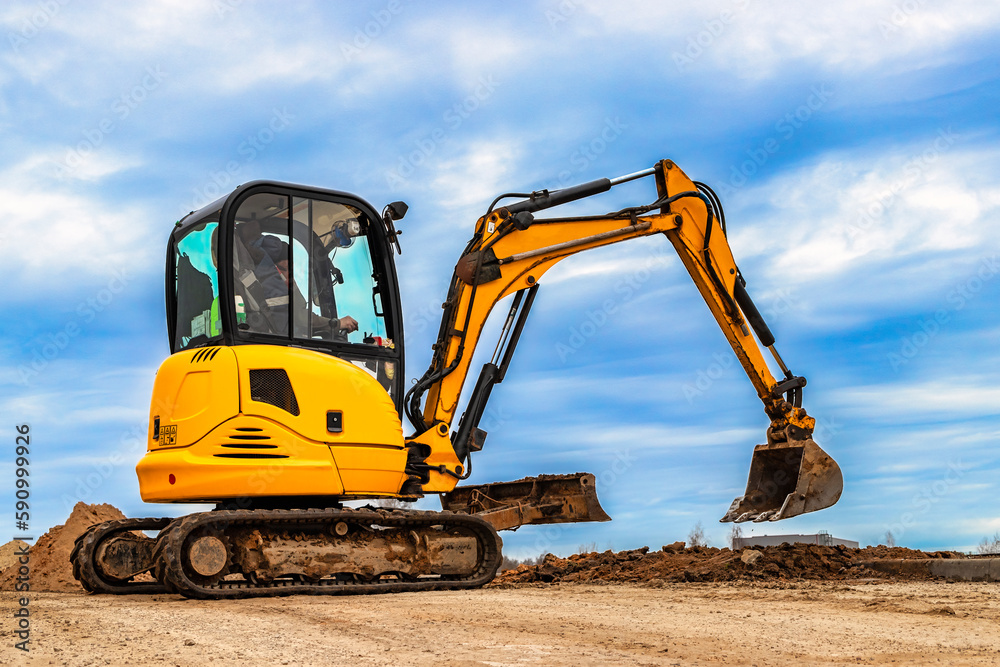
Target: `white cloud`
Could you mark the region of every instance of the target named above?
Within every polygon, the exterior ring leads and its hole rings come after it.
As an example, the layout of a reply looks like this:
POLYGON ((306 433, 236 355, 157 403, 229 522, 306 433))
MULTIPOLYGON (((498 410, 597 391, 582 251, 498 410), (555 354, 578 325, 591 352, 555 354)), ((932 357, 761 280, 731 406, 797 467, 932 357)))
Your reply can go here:
POLYGON ((968 533, 978 533, 990 538, 996 533, 1000 532, 1000 517, 995 518, 977 519, 959 519, 958 524, 963 532, 968 533))
MULTIPOLYGON (((62 6, 18 52, 4 58, 7 66, 28 80, 43 85, 67 107, 81 106, 78 100, 99 95, 117 97, 143 77, 145 67, 161 68, 171 83, 184 89, 186 95, 202 93, 231 94, 252 89, 267 82, 279 82, 284 86, 337 75, 348 64, 331 43, 330 35, 316 22, 273 21, 246 6, 232 7, 225 2, 199 3, 154 0, 140 4, 111 3, 62 6), (76 48, 51 49, 38 44, 55 36, 76 48), (81 67, 78 61, 80 52, 87 52, 90 65, 104 63, 104 67, 81 67)), ((16 31, 37 7, 26 3, 18 11, 9 13, 3 22, 16 31)), ((289 19, 296 17, 295 12, 284 12, 289 19)))
POLYGON ((755 443, 763 437, 761 430, 745 428, 714 429, 697 426, 685 426, 654 424, 610 424, 605 428, 594 426, 561 428, 551 433, 552 437, 557 437, 573 444, 573 448, 565 455, 578 457, 581 449, 585 449, 591 454, 598 452, 610 454, 624 450, 651 450, 659 452, 698 450, 704 454, 710 448, 731 448, 755 443))
MULTIPOLYGON (((643 237, 618 241, 612 245, 583 251, 562 261, 547 273, 545 279, 546 287, 569 282, 565 290, 580 293, 580 285, 585 285, 587 280, 598 280, 613 284, 617 281, 630 278, 634 288, 645 287, 649 289, 673 286, 683 271, 683 267, 672 246, 661 234, 654 237, 643 237), (671 276, 665 279, 664 274, 671 276)), ((621 226, 628 225, 626 220, 621 226)), ((688 281, 686 275, 682 279, 688 281)))
POLYGON ((76 179, 93 183, 120 172, 141 166, 143 162, 139 156, 133 153, 127 154, 119 153, 108 148, 99 151, 90 143, 83 141, 75 147, 68 148, 64 155, 55 155, 45 166, 54 172, 60 180, 76 179), (85 147, 81 152, 80 147, 85 147))
MULTIPOLYGON (((7 68, 31 82, 47 87, 49 93, 70 109, 86 105, 81 101, 95 97, 115 98, 131 89, 143 76, 145 67, 161 68, 171 86, 188 98, 206 93, 216 98, 261 92, 262 85, 274 88, 273 97, 293 86, 319 81, 313 95, 316 105, 329 105, 331 98, 348 107, 363 101, 382 100, 389 105, 407 103, 393 96, 402 86, 417 85, 433 76, 435 85, 450 84, 463 96, 475 92, 484 76, 509 70, 513 64, 530 61, 533 47, 523 38, 511 33, 483 49, 481 18, 451 10, 431 14, 403 3, 401 11, 378 23, 371 16, 384 8, 370 11, 335 4, 257 5, 224 1, 200 3, 151 0, 140 5, 109 2, 63 5, 17 52, 0 54, 7 68), (55 37, 73 48, 43 48, 40 43, 55 37), (88 67, 80 67, 79 53, 87 53, 88 67)), ((37 8, 26 3, 0 17, 0 24, 16 32, 37 8)))
MULTIPOLYGON (((475 89, 486 72, 496 74, 498 70, 511 70, 511 65, 526 62, 537 45, 527 37, 514 31, 505 32, 502 39, 489 40, 489 48, 483 48, 484 44, 480 21, 470 17, 454 16, 452 11, 435 19, 415 23, 408 33, 411 38, 426 40, 430 34, 441 40, 448 54, 447 59, 453 64, 455 81, 462 88, 475 89), (449 29, 443 29, 442 21, 449 23, 449 29)), ((513 86, 516 82, 500 80, 496 82, 500 88, 513 86)), ((508 28, 516 25, 504 20, 508 28)))
MULTIPOLYGON (((148 403, 157 368, 135 361, 133 350, 117 367, 107 355, 110 346, 100 346, 87 338, 67 338, 67 346, 62 350, 52 349, 53 355, 42 365, 32 366, 32 360, 26 358, 17 366, 0 364, 0 383, 16 388, 0 399, 0 409, 9 414, 17 414, 26 419, 43 420, 46 426, 79 424, 91 427, 102 424, 145 424, 148 418, 148 403), (49 414, 54 405, 57 410, 49 414)), ((46 358, 40 356, 36 362, 46 358)))
MULTIPOLYGON (((812 62, 826 68, 850 71, 865 68, 915 69, 950 62, 949 48, 981 35, 1000 17, 1000 7, 971 0, 963 0, 935 6, 922 0, 912 2, 852 0, 832 4, 798 3, 790 1, 764 3, 751 0, 712 0, 691 5, 649 3, 642 0, 627 0, 617 3, 613 12, 598 0, 579 0, 576 4, 582 6, 614 33, 655 37, 656 43, 667 45, 658 54, 665 67, 685 71, 701 69, 703 64, 728 71, 735 69, 747 80, 778 76, 789 62, 812 62)), ((588 23, 569 17, 566 29, 589 30, 588 23)))
POLYGON ((791 283, 799 286, 841 279, 852 281, 863 275, 876 276, 863 291, 833 297, 850 299, 857 305, 912 300, 934 294, 941 298, 950 286, 979 272, 980 265, 1000 252, 1000 243, 990 222, 1000 203, 1000 179, 994 177, 1000 166, 1000 150, 954 144, 954 148, 937 136, 908 145, 859 153, 832 152, 762 183, 746 187, 730 197, 737 208, 748 212, 730 213, 730 241, 741 264, 758 263, 753 280, 765 280, 764 290, 791 283))
MULTIPOLYGON (((51 176, 56 168, 47 156, 35 156, 0 172, 0 199, 7 202, 4 221, 0 227, 0 264, 10 270, 15 266, 22 284, 38 287, 55 283, 75 287, 98 284, 111 290, 113 296, 154 262, 158 262, 162 244, 161 234, 149 238, 150 214, 135 205, 107 204, 94 194, 79 192, 51 176)), ((96 157, 82 173, 89 180, 118 171, 122 164, 96 157)))
POLYGON ((514 178, 510 171, 517 162, 521 152, 520 144, 512 135, 494 139, 478 139, 462 142, 462 146, 453 157, 441 158, 436 164, 423 168, 428 172, 429 184, 441 204, 449 209, 475 211, 470 218, 460 220, 460 225, 471 237, 475 220, 485 212, 488 205, 514 178))
POLYGON ((1000 389, 991 377, 978 377, 965 375, 960 377, 939 378, 921 383, 914 383, 903 385, 870 385, 841 390, 830 394, 828 400, 853 416, 862 418, 869 423, 911 424, 932 421, 953 421, 975 417, 1000 414, 1000 389))

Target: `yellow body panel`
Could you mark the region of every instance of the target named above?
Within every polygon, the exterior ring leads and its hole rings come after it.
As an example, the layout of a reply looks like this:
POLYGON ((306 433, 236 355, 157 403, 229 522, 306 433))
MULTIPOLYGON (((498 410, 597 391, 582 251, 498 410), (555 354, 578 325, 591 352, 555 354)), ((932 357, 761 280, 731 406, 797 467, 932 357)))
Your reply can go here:
POLYGON ((151 403, 150 420, 151 424, 147 442, 149 450, 192 445, 221 423, 239 414, 238 373, 236 356, 231 348, 215 347, 181 352, 170 357, 162 364, 156 375, 151 403), (152 423, 156 416, 160 418, 162 436, 154 440, 152 423))
POLYGON ((137 466, 141 496, 145 502, 214 502, 219 500, 246 497, 304 495, 343 495, 344 488, 329 446, 324 443, 309 442, 278 423, 252 416, 240 415, 223 423, 194 445, 148 452, 137 466), (274 448, 262 449, 244 449, 245 441, 236 439, 248 433, 266 439, 250 441, 254 445, 265 443, 274 448), (284 458, 235 458, 244 455, 284 458))
POLYGON ((403 447, 402 423, 389 394, 367 371, 350 362, 326 354, 299 348, 262 345, 247 345, 233 348, 237 357, 240 371, 240 401, 242 412, 279 421, 306 438, 336 444, 370 444, 403 447), (300 411, 298 417, 270 404, 252 400, 249 376, 250 369, 267 369, 284 368, 291 381, 300 411), (326 414, 328 410, 341 410, 344 414, 343 433, 331 433, 326 430, 326 414))
POLYGON ((147 502, 210 502, 243 497, 320 495, 342 497, 396 496, 405 480, 406 457, 400 420, 389 393, 364 369, 341 359, 314 351, 281 346, 249 345, 233 347, 206 348, 178 353, 165 360, 157 375, 151 407, 148 451, 137 467, 142 498, 147 502), (249 371, 283 369, 291 386, 298 414, 253 396, 249 371), (327 412, 342 412, 342 432, 327 431, 327 412), (159 419, 159 435, 154 440, 152 423, 159 419))
POLYGON ((405 479, 402 473, 406 460, 405 451, 395 447, 355 446, 341 446, 331 446, 332 457, 336 462, 347 493, 352 496, 387 495, 396 495, 405 479))
POLYGON ((456 455, 450 439, 448 426, 442 423, 436 428, 431 429, 413 438, 411 442, 425 445, 430 448, 430 453, 423 463, 436 467, 444 466, 455 474, 448 474, 433 470, 428 471, 429 481, 421 485, 425 493, 447 493, 454 489, 465 470, 456 455))

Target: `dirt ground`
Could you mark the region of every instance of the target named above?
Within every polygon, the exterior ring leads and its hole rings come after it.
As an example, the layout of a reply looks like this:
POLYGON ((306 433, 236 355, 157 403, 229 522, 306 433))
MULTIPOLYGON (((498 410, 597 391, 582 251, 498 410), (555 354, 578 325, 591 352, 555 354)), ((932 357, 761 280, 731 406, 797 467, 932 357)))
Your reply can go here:
POLYGON ((864 561, 905 558, 958 558, 962 554, 879 547, 860 549, 799 544, 738 551, 671 544, 661 548, 545 557, 541 562, 502 572, 488 588, 472 591, 336 597, 298 597, 228 601, 196 601, 169 594, 120 597, 87 595, 73 577, 69 561, 74 539, 91 524, 123 516, 113 506, 79 504, 65 523, 44 534, 31 549, 30 652, 16 650, 14 634, 19 595, 11 592, 19 572, 13 562, 0 576, 0 665, 413 665, 815 665, 1000 665, 1000 583, 955 583, 872 571, 857 564, 864 561))
MULTIPOLYGON (((173 595, 116 597, 55 593, 31 594, 31 652, 14 650, 8 628, 3 630, 0 664, 51 665, 346 665, 712 665, 1000 665, 1000 583, 850 580, 844 581, 665 583, 662 587, 580 584, 521 584, 471 591, 340 597, 301 597, 229 601, 192 601, 173 595)), ((4 624, 10 625, 15 594, 0 593, 4 624)))

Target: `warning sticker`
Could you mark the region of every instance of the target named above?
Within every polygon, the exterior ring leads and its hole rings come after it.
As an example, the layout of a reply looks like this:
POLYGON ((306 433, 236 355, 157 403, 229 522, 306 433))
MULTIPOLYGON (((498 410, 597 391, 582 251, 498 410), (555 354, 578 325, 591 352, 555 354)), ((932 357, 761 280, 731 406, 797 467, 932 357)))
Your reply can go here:
POLYGON ((161 446, 165 447, 176 446, 177 442, 177 425, 166 425, 161 427, 160 440, 161 438, 161 446))

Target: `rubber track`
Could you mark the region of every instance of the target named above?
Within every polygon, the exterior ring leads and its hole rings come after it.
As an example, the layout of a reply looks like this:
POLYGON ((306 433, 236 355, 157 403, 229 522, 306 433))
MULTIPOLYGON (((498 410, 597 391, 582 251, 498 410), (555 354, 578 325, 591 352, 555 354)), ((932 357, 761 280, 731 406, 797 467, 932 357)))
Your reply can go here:
POLYGON ((502 542, 491 525, 478 517, 462 513, 377 510, 325 509, 324 510, 235 510, 209 512, 185 516, 165 534, 161 553, 164 581, 186 597, 205 599, 227 599, 305 594, 322 595, 368 594, 474 588, 480 587, 493 579, 500 565, 502 542), (213 526, 217 529, 254 527, 276 532, 331 526, 341 520, 353 523, 391 527, 423 527, 439 525, 466 528, 473 531, 484 554, 476 571, 467 577, 413 581, 399 581, 358 583, 332 580, 313 582, 282 579, 257 584, 246 581, 221 581, 213 585, 199 585, 188 577, 183 566, 183 546, 187 537, 200 528, 213 526))
POLYGON ((176 519, 170 518, 136 518, 104 522, 93 526, 77 538, 70 556, 74 576, 88 592, 102 594, 152 594, 169 592, 162 583, 142 582, 131 582, 122 583, 106 579, 99 571, 95 563, 95 556, 98 548, 102 541, 119 533, 132 531, 161 530, 176 519))
POLYGON ((165 576, 165 561, 163 557, 163 551, 168 541, 167 536, 178 527, 181 522, 179 519, 172 523, 160 533, 152 555, 154 564, 152 572, 157 581, 169 592, 175 594, 178 592, 171 582, 165 576))

